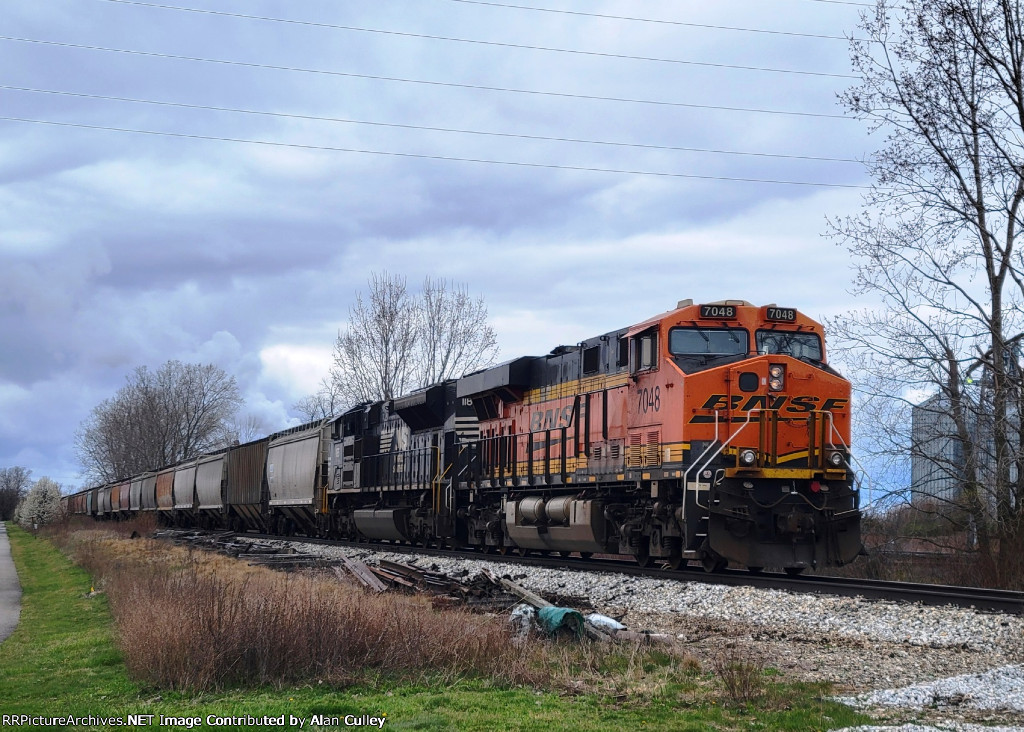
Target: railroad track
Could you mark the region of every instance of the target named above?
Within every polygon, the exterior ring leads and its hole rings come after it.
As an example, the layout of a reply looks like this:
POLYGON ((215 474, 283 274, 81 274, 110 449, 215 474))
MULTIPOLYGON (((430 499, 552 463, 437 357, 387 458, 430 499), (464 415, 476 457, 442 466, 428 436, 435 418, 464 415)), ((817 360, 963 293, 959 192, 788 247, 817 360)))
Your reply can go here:
POLYGON ((979 588, 848 578, 823 575, 792 576, 767 572, 755 574, 742 570, 725 570, 709 574, 698 567, 684 567, 677 570, 653 567, 642 568, 630 559, 568 557, 544 555, 489 554, 473 551, 432 548, 399 544, 383 544, 303 537, 283 537, 278 535, 246 532, 238 535, 247 538, 298 542, 349 547, 373 551, 499 562, 527 566, 538 566, 576 571, 616 573, 679 581, 689 581, 732 586, 748 586, 802 593, 813 593, 905 602, 917 602, 928 605, 950 605, 974 608, 981 611, 1024 615, 1024 592, 979 588))

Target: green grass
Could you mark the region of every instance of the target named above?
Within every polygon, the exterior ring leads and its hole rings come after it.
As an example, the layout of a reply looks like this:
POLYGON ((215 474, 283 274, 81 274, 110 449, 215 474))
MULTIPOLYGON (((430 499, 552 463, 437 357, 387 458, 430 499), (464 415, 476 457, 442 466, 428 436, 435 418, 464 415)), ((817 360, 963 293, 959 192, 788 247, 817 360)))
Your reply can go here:
MULTIPOLYGON (((291 715, 307 720, 303 729, 311 729, 312 716, 387 716, 385 730, 617 730, 633 728, 687 730, 824 730, 865 723, 870 720, 841 705, 819 701, 828 689, 821 685, 777 684, 775 676, 766 676, 766 702, 737 708, 726 705, 709 674, 694 673, 645 697, 609 698, 591 694, 571 696, 525 688, 499 688, 483 680, 392 685, 385 682, 340 689, 313 686, 237 690, 199 695, 172 693, 142 686, 129 678, 116 643, 116 631, 103 593, 89 597, 90 577, 65 558, 51 543, 8 524, 13 555, 23 589, 21 622, 13 635, 0 645, 0 715, 126 717, 130 714, 203 718, 202 729, 252 729, 246 725, 205 725, 206 716, 285 716, 286 725, 291 715)), ((158 726, 158 716, 149 725, 160 730, 189 729, 187 725, 158 726)), ((115 725, 92 725, 75 729, 118 729, 115 725)), ((281 729, 275 725, 256 729, 281 729)))

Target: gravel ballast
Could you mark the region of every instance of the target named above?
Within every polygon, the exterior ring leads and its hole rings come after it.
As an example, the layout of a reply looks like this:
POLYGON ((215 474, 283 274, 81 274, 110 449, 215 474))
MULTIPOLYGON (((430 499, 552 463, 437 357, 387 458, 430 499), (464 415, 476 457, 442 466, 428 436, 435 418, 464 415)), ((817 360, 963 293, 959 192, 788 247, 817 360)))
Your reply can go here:
POLYGON ((357 558, 372 565, 382 559, 403 562, 456 577, 474 575, 484 568, 512 579, 538 594, 585 600, 598 612, 621 619, 630 629, 670 633, 698 658, 739 646, 795 681, 831 681, 844 703, 875 710, 898 709, 920 712, 929 726, 862 727, 856 730, 898 730, 902 732, 943 729, 973 732, 972 722, 1004 725, 977 729, 1024 731, 1024 617, 984 612, 954 606, 935 606, 702 583, 698 581, 657 579, 602 572, 581 572, 470 559, 455 559, 294 541, 298 550, 331 558, 357 558))

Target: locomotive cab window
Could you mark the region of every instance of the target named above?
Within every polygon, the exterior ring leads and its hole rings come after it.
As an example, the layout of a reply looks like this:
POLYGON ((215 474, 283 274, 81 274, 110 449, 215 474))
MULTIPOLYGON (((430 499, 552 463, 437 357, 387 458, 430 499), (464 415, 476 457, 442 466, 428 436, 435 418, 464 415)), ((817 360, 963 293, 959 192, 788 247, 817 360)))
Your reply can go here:
POLYGON ((669 349, 672 354, 678 356, 717 356, 746 355, 748 351, 749 336, 746 330, 741 328, 674 328, 669 333, 669 349))
POLYGON ((757 352, 762 355, 781 354, 821 362, 823 357, 820 337, 815 333, 778 330, 758 330, 756 334, 757 352))
POLYGON ((632 371, 635 372, 655 369, 657 365, 657 330, 651 330, 632 339, 633 349, 633 366, 632 371))

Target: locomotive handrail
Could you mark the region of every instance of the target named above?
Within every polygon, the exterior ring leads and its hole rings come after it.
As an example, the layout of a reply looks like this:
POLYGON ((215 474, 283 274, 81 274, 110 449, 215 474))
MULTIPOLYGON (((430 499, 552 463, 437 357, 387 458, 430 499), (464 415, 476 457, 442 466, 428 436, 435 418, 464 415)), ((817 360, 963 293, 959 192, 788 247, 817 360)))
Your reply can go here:
POLYGON ((435 475, 431 482, 432 486, 433 500, 435 516, 440 515, 441 510, 441 485, 445 475, 451 467, 450 463, 447 468, 442 469, 441 451, 439 446, 433 445, 430 449, 436 452, 436 458, 437 470, 435 475))
MULTIPOLYGON (((688 488, 688 474, 699 462, 714 446, 718 442, 719 430, 719 410, 714 410, 715 418, 715 434, 714 438, 705 449, 687 469, 683 472, 683 481, 684 493, 688 488)), ((683 509, 685 518, 685 500, 683 509)))
MULTIPOLYGON (((744 423, 722 443, 720 447, 710 456, 698 470, 698 473, 706 468, 744 429, 751 424, 751 418, 756 412, 759 416, 763 410, 759 409, 752 409, 747 412, 747 417, 744 423)), ((698 507, 709 511, 709 506, 703 505, 699 503, 699 491, 695 502, 698 507)), ((698 461, 703 457, 703 453, 698 459, 698 461)), ((716 414, 716 428, 717 426, 717 412, 716 414)), ((716 430, 716 438, 717 436, 717 428, 716 430)), ((697 464, 696 460, 694 466, 697 464)))
POLYGON ((862 477, 867 480, 868 486, 869 500, 874 491, 873 482, 868 473, 861 462, 855 457, 850 446, 845 441, 835 425, 832 413, 828 412, 831 430, 830 435, 834 433, 850 458, 850 461, 845 461, 847 466, 853 474, 857 492, 860 492, 860 485, 862 477), (851 462, 855 463, 859 470, 855 470, 851 462))

